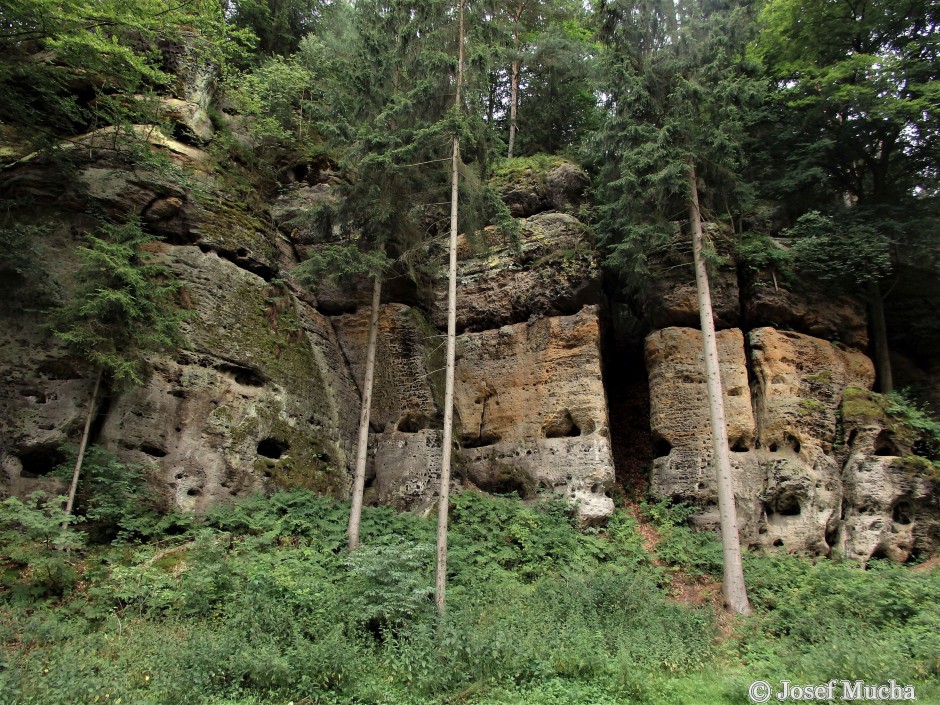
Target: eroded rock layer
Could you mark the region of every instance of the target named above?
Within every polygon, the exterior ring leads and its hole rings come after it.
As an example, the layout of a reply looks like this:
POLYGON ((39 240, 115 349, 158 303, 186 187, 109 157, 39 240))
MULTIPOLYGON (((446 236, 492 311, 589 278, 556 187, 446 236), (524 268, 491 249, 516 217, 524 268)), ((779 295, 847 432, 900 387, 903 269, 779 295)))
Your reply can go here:
POLYGON ((581 521, 595 522, 607 517, 614 509, 609 495, 615 478, 610 446, 606 399, 601 373, 599 324, 596 307, 586 307, 576 315, 542 319, 531 324, 517 324, 496 330, 460 336, 455 391, 455 410, 459 417, 462 465, 467 478, 480 488, 496 492, 516 491, 523 497, 532 498, 539 489, 560 492, 575 501, 581 521))
MULTIPOLYGON (((905 561, 916 549, 927 551, 938 543, 937 514, 928 478, 914 469, 898 444, 875 443, 880 433, 884 439, 885 414, 860 424, 854 407, 845 400, 870 388, 875 380, 871 361, 865 355, 804 334, 759 327, 744 336, 738 328, 718 332, 719 352, 741 540, 746 546, 781 547, 796 553, 829 554, 833 549, 861 561, 877 555, 905 561)), ((654 496, 692 502, 702 509, 692 518, 699 526, 718 527, 717 495, 712 464, 700 331, 669 327, 650 334, 645 343, 649 371, 653 430, 661 440, 662 457, 655 459, 650 487, 654 496)))

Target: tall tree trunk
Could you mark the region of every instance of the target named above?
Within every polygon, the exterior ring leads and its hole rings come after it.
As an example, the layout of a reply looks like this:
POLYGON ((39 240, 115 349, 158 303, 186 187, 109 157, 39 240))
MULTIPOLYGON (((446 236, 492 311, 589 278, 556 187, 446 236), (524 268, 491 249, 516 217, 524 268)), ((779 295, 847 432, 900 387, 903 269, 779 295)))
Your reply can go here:
MULTIPOLYGON (((100 368, 97 374, 91 397, 88 404, 83 432, 71 481, 65 509, 65 513, 67 517, 72 513, 83 461, 89 439, 91 426, 94 416, 98 395, 104 372, 103 368, 100 368)), ((68 521, 63 521, 62 530, 65 531, 68 525, 68 521)))
POLYGON ((732 479, 732 472, 720 375, 719 361, 708 278, 703 252, 703 233, 694 165, 689 164, 690 203, 689 212, 693 237, 693 252, 699 310, 702 330, 709 413, 718 491, 721 535, 723 550, 723 594, 726 608, 737 614, 748 614, 751 610, 747 596, 744 578, 732 479))
POLYGON ((518 94, 519 76, 521 68, 521 61, 518 59, 514 59, 511 64, 511 85, 510 108, 510 117, 508 147, 508 152, 507 157, 511 159, 513 156, 516 131, 516 126, 518 98, 518 94))
MULTIPOLYGON (((452 146, 451 201, 450 224, 448 292, 448 321, 447 334, 443 439, 440 494, 438 508, 437 545, 435 579, 435 599, 439 615, 444 616, 446 604, 446 576, 450 477, 453 433, 453 407, 455 370, 457 239, 458 220, 459 134, 455 133, 452 146)), ((457 71, 455 104, 460 111, 463 73, 464 15, 463 0, 459 2, 459 15, 458 67, 457 71)))
POLYGON ((359 537, 368 450, 369 429, 373 386, 382 283, 381 276, 376 275, 374 281, 365 373, 363 382, 356 464, 351 501, 351 508, 348 529, 350 552, 359 547, 359 537))
POLYGON ((879 391, 885 394, 894 390, 893 373, 890 359, 883 300, 878 282, 871 282, 868 287, 869 308, 872 328, 872 340, 879 391))

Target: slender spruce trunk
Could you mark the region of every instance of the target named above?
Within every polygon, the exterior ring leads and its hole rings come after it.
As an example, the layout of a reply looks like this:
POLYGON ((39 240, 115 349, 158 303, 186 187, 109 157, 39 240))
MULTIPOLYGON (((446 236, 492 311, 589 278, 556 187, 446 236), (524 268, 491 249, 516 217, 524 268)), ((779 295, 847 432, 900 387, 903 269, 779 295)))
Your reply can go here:
POLYGON ((693 240, 693 252, 699 310, 702 330, 709 416, 713 446, 713 455, 717 481, 721 535, 723 550, 723 595, 726 608, 735 614, 747 614, 751 611, 745 587, 732 478, 732 472, 720 375, 719 360, 707 271, 703 253, 703 234, 694 164, 689 164, 690 205, 689 210, 693 240))
MULTIPOLYGON (((518 97, 519 77, 521 69, 520 60, 516 59, 511 62, 511 80, 510 113, 509 135, 508 142, 508 152, 507 157, 511 159, 513 156, 516 131, 517 131, 517 115, 518 97)), ((519 42, 515 42, 517 46, 519 42)))
POLYGON ((366 365, 362 391, 362 398, 358 434, 357 456, 352 493, 348 531, 350 552, 359 548, 360 527, 368 450, 369 429, 374 375, 377 343, 377 333, 381 299, 382 279, 380 275, 376 275, 374 281, 367 349, 366 365))
MULTIPOLYGON (((91 396, 88 403, 85 422, 77 457, 70 485, 65 508, 65 514, 68 518, 72 513, 82 466, 89 439, 91 426, 93 420, 99 392, 104 372, 103 368, 99 368, 91 396)), ((61 527, 63 532, 67 529, 68 521, 64 520, 61 527)))
POLYGON ((872 340, 879 391, 886 394, 894 390, 893 374, 888 345, 883 299, 878 282, 871 282, 868 287, 869 310, 872 328, 872 340))
MULTIPOLYGON (((459 134, 455 133, 452 144, 451 197, 448 290, 448 311, 443 439, 440 494, 438 507, 437 543, 435 581, 435 600, 439 615, 443 617, 446 607, 446 576, 449 498, 453 431, 453 411, 456 337, 456 280, 457 266, 458 186, 460 154, 459 147, 459 134)), ((461 107, 461 95, 463 75, 464 13, 463 0, 459 2, 458 59, 455 102, 458 111, 461 107)))

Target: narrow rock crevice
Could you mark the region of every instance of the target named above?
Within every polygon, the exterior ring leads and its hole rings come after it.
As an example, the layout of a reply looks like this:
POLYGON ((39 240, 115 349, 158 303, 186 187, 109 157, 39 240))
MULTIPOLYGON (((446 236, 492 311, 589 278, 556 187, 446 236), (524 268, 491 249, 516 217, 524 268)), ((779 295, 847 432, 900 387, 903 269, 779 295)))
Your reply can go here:
POLYGON ((643 351, 644 332, 625 305, 613 303, 602 308, 601 343, 601 360, 603 383, 607 399, 609 430, 616 482, 637 497, 646 493, 649 483, 653 459, 669 453, 671 446, 665 449, 655 440, 650 424, 650 391, 643 351))

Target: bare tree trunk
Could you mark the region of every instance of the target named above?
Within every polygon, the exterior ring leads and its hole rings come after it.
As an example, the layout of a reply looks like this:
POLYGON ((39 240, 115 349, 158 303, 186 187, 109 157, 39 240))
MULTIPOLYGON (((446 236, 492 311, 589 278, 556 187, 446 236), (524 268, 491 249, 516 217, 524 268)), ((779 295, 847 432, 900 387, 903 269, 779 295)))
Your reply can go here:
POLYGON ((376 275, 374 281, 365 373, 363 382, 356 464, 351 501, 351 508, 348 529, 350 551, 357 549, 359 545, 360 526, 368 451, 369 430, 377 341, 377 333, 380 308, 382 281, 381 276, 376 275))
POLYGON ((511 85, 510 108, 510 117, 508 147, 508 152, 507 157, 511 159, 513 157, 516 128, 518 97, 519 76, 521 68, 521 63, 519 59, 514 59, 511 64, 511 85))
POLYGON ((693 236, 693 252, 699 310, 702 329, 709 415, 717 480, 721 535, 723 550, 723 595, 726 608, 735 614, 747 614, 751 611, 745 587, 732 478, 732 472, 719 367, 719 361, 709 285, 703 253, 703 235, 694 165, 690 164, 689 172, 690 198, 689 210, 693 236))
MULTIPOLYGON (((91 397, 88 404, 85 423, 67 499, 65 513, 67 517, 72 513, 83 461, 89 438, 91 425, 93 420, 99 391, 104 371, 101 367, 97 374, 91 397)), ((68 525, 68 521, 63 521, 62 531, 65 531, 68 525)))
MULTIPOLYGON (((456 334, 456 288, 458 216, 459 134, 453 136, 452 155, 448 296, 448 320, 446 354, 446 372, 440 497, 438 507, 437 546, 435 580, 435 599, 439 615, 444 616, 446 601, 446 576, 449 498, 453 429, 453 411, 456 334)), ((459 15, 458 68, 457 72, 455 104, 460 110, 463 73, 464 12, 463 0, 459 2, 459 15)))
POLYGON ((870 313, 872 329, 872 340, 879 391, 885 394, 894 390, 893 373, 890 359, 883 300, 878 282, 872 282, 868 288, 870 313))

